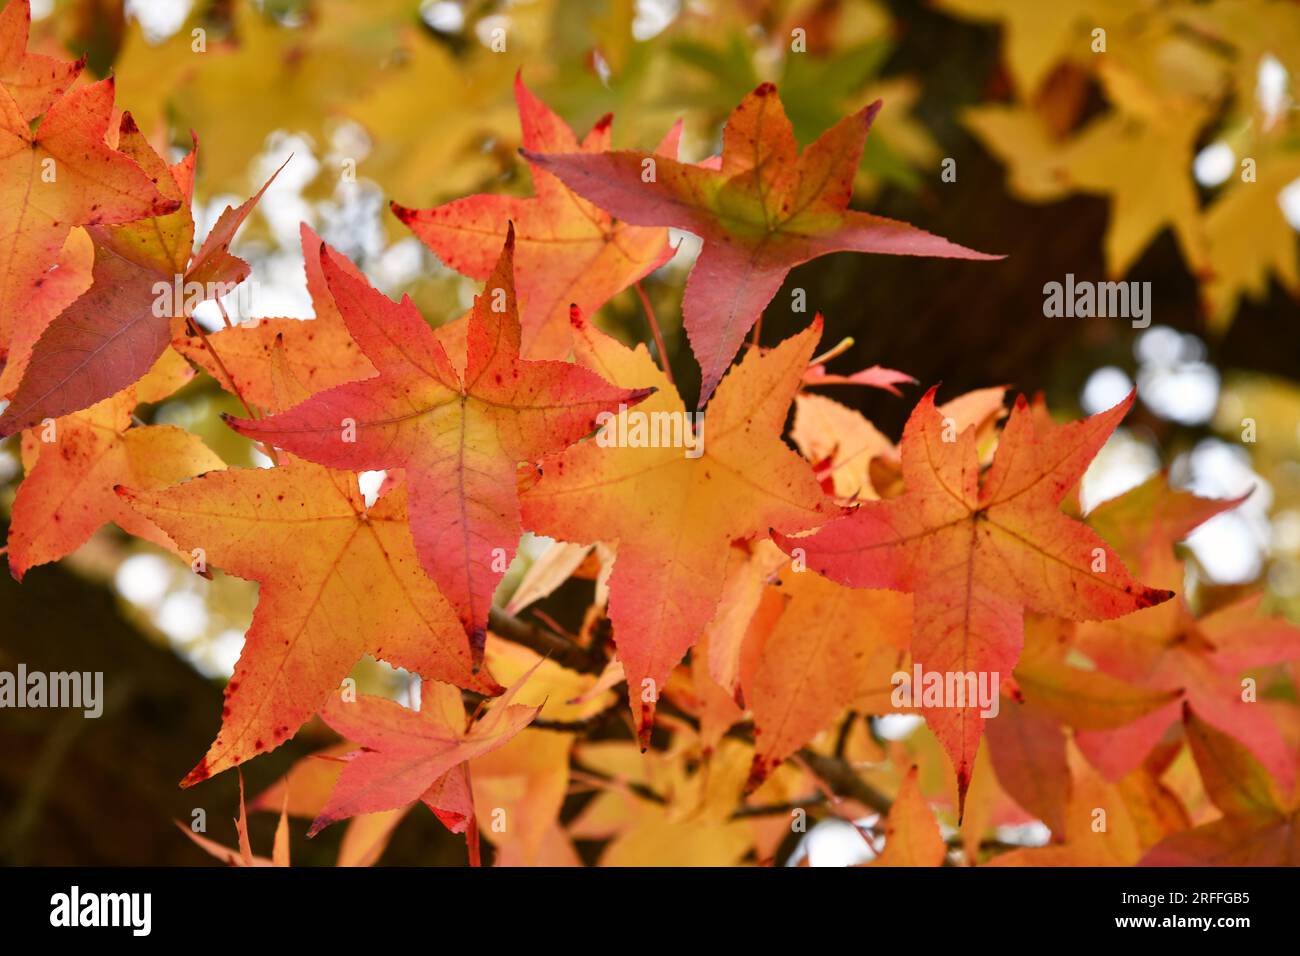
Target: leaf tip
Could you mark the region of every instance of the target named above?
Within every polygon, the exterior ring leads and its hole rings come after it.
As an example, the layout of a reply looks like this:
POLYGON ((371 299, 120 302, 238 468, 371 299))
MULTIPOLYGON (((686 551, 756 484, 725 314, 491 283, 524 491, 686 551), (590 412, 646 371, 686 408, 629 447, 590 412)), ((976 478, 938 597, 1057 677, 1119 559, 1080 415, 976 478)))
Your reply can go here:
POLYGON ((971 779, 971 771, 968 765, 963 764, 959 769, 957 774, 958 794, 958 813, 957 822, 959 828, 962 824, 964 817, 965 802, 971 779))
POLYGON ((1152 607, 1168 601, 1176 595, 1177 591, 1166 589, 1146 588, 1136 596, 1137 605, 1141 609, 1152 607))
POLYGON ((179 785, 182 789, 186 789, 209 778, 211 773, 206 756, 181 780, 179 785))
POLYGON ((866 129, 869 131, 875 119, 883 107, 883 100, 879 98, 867 105, 859 112, 859 116, 866 129))

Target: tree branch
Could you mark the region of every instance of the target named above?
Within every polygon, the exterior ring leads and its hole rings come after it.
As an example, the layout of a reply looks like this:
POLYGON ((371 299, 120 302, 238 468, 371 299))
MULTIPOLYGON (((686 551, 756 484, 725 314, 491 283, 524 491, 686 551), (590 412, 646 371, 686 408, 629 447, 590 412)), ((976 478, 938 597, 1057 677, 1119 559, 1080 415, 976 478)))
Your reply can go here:
MULTIPOLYGON (((582 647, 548 629, 534 623, 522 621, 494 607, 490 612, 489 625, 493 633, 502 638, 527 647, 568 668, 584 673, 596 674, 602 672, 606 662, 582 647)), ((889 798, 862 779, 848 762, 838 757, 822 754, 805 747, 797 754, 810 771, 821 780, 838 796, 853 799, 883 814, 887 814, 892 804, 889 798)), ((658 707, 661 711, 672 714, 698 729, 698 720, 666 700, 661 700, 658 707)), ((752 727, 738 724, 727 735, 753 744, 752 727)), ((553 722, 550 729, 584 732, 590 728, 592 721, 577 721, 567 726, 553 722)), ((662 802, 663 797, 642 795, 662 802)))
POLYGON ((489 614, 489 628, 493 633, 502 638, 529 648, 565 667, 582 673, 599 674, 604 670, 606 662, 587 650, 549 629, 535 623, 522 621, 494 607, 489 614))

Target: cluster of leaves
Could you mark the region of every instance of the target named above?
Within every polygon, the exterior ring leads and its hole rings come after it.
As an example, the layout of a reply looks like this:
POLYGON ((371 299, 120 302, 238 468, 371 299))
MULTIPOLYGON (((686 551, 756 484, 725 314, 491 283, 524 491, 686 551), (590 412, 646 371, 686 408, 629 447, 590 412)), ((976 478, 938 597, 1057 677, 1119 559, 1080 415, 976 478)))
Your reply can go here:
MULTIPOLYGON (((770 861, 809 808, 856 820, 867 807, 885 817, 860 831, 884 865, 938 865, 959 851, 968 862, 1133 863, 1144 860, 1295 862, 1297 707, 1268 696, 1300 654, 1300 629, 1258 614, 1257 596, 1202 614, 1182 599, 1177 541, 1232 502, 1198 500, 1155 479, 1081 518, 1073 489, 1134 400, 1082 421, 1056 424, 1043 405, 987 388, 937 405, 933 388, 917 404, 897 445, 859 414, 811 390, 848 383, 896 390, 909 377, 882 369, 835 375, 817 353, 821 319, 767 348, 758 322, 791 266, 833 251, 992 259, 911 226, 848 208, 878 101, 833 123, 802 151, 774 85, 747 92, 724 125, 721 155, 693 164, 677 159, 680 129, 670 127, 654 151, 612 150, 608 118, 581 139, 516 77, 519 124, 535 195, 476 195, 424 210, 393 206, 398 218, 452 267, 485 283, 468 313, 433 329, 408 298, 393 303, 343 255, 300 227, 314 320, 267 319, 207 333, 191 319, 196 302, 251 271, 228 247, 260 195, 226 211, 195 250, 191 197, 196 150, 169 165, 114 102, 113 81, 79 82, 80 66, 27 53, 28 3, 15 0, 0 15, 0 106, 7 144, 0 151, 0 187, 16 214, 0 234, 0 347, 9 402, 0 433, 23 433, 24 477, 14 503, 7 556, 14 576, 67 555, 108 522, 171 551, 206 576, 210 565, 260 585, 258 602, 211 747, 182 783, 189 786, 277 748, 316 716, 345 741, 304 760, 253 805, 283 814, 271 862, 288 863, 288 815, 314 818, 311 832, 350 819, 340 862, 374 862, 405 811, 421 801, 480 858, 480 836, 494 844, 497 863, 577 863, 574 840, 603 840, 602 864, 770 861), (601 306, 673 257, 669 226, 704 240, 685 287, 684 324, 701 371, 699 453, 599 441, 604 414, 636 413, 695 426, 661 354, 626 345, 592 323, 601 306), (192 433, 136 417, 202 371, 240 400, 246 414, 226 423, 266 452, 270 468, 229 468, 192 433), (996 719, 972 700, 959 707, 898 704, 891 675, 913 670, 995 676, 1004 694, 996 719), (419 709, 352 692, 347 675, 368 654, 421 676, 419 709), (569 634, 534 605, 573 580, 596 582, 579 632, 569 634), (1035 819, 1048 823, 1052 846, 999 853, 984 840, 992 827, 1035 819), (493 598, 525 530, 554 540, 498 609, 493 598), (920 714, 930 730, 898 743, 879 736, 874 717, 920 714), (566 795, 595 790, 576 817, 560 818, 566 795), (386 473, 373 501, 360 492, 360 471, 386 473), (938 819, 962 827, 949 846, 938 819)), ((241 805, 239 852, 204 842, 222 860, 254 864, 241 805)))
MULTIPOLYGON (((508 100, 513 74, 526 64, 532 82, 569 115, 589 124, 614 105, 626 142, 642 142, 688 109, 699 131, 723 119, 737 100, 766 77, 780 81, 800 138, 809 139, 837 119, 846 106, 887 96, 891 104, 859 173, 858 187, 866 192, 883 183, 918 184, 916 165, 933 163, 938 148, 907 112, 919 92, 910 79, 878 77, 880 66, 892 47, 890 18, 875 0, 715 0, 706 6, 684 5, 666 28, 634 40, 638 9, 633 0, 586 4, 563 0, 538 0, 527 4, 463 3, 452 22, 422 18, 420 0, 268 0, 201 0, 161 39, 110 5, 56 0, 67 12, 41 23, 42 34, 71 48, 85 49, 100 76, 111 64, 144 129, 193 127, 229 147, 205 160, 204 178, 218 193, 242 190, 248 162, 275 131, 296 131, 333 146, 335 157, 364 161, 366 175, 402 202, 426 204, 461 195, 492 177, 512 173, 518 132, 508 100), (369 142, 362 150, 334 140, 340 123, 357 123, 369 142), (773 64, 775 76, 759 75, 755 61, 773 64), (792 32, 797 28, 801 55, 792 55, 792 32), (427 120, 438 117, 436 134, 427 120)), ((326 168, 312 189, 330 190, 335 179, 326 168)))
POLYGON ((1269 0, 1146 2, 1098 0, 1044 4, 1031 0, 942 0, 940 7, 957 15, 1002 26, 1006 100, 969 109, 965 122, 985 146, 1008 166, 1010 188, 1032 202, 1050 202, 1078 192, 1107 197, 1110 210, 1104 249, 1108 272, 1116 279, 1128 273, 1163 230, 1171 229, 1189 271, 1199 283, 1204 312, 1212 328, 1229 324, 1244 298, 1265 299, 1273 278, 1293 296, 1300 295, 1300 264, 1294 231, 1278 199, 1283 189, 1300 177, 1300 151, 1296 150, 1297 112, 1290 96, 1270 89, 1269 64, 1284 75, 1300 76, 1300 23, 1291 4, 1269 0), (1194 177, 1194 157, 1209 143, 1225 152, 1227 169, 1205 192, 1194 177))

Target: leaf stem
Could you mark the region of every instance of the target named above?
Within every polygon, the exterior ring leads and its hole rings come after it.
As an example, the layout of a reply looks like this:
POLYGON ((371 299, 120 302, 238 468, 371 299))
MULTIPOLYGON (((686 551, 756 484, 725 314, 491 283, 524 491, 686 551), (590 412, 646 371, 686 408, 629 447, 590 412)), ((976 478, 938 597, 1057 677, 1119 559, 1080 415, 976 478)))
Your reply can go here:
MULTIPOLYGON (((236 397, 250 419, 259 418, 252 406, 246 401, 233 376, 229 371, 200 324, 190 316, 185 317, 188 325, 199 337, 205 350, 212 356, 215 363, 229 384, 230 390, 236 397)), ((255 443, 272 462, 278 466, 279 462, 274 448, 266 442, 255 443)))
POLYGON ((851 337, 845 337, 836 345, 821 354, 814 357, 807 363, 811 366, 821 365, 842 354, 854 346, 855 340, 851 337))
POLYGON ((234 326, 229 317, 224 305, 219 299, 214 299, 221 313, 224 322, 227 329, 233 328, 234 326))
POLYGON ((675 387, 675 382, 669 361, 664 339, 651 304, 640 282, 635 283, 635 289, 644 311, 655 342, 658 355, 659 363, 669 383, 675 387))

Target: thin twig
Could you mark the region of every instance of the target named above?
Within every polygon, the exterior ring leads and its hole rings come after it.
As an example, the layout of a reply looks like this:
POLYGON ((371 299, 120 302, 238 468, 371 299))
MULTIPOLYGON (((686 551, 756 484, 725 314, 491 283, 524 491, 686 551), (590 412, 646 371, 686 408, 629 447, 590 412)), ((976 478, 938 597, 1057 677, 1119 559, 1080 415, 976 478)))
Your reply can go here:
POLYGON ((892 804, 888 797, 864 781, 850 765, 844 761, 822 754, 805 747, 799 751, 799 756, 811 772, 829 786, 837 795, 853 799, 883 814, 887 814, 892 804))
POLYGON ((576 642, 575 636, 569 631, 562 626, 549 614, 537 607, 533 607, 530 612, 555 633, 567 639, 572 642, 576 642))
POLYGON ((837 759, 843 760, 845 756, 849 735, 856 720, 858 715, 856 711, 851 710, 842 724, 838 731, 834 753, 837 759))
POLYGON ((805 809, 826 803, 828 799, 824 793, 816 793, 802 799, 776 804, 768 804, 748 805, 737 808, 731 815, 731 819, 736 819, 789 814, 798 809, 805 809))
POLYGON ((877 843, 871 826, 862 824, 842 806, 844 799, 842 795, 832 789, 826 779, 812 770, 799 753, 791 759, 815 779, 819 787, 827 796, 829 809, 834 816, 853 827, 874 856, 878 856, 881 848, 877 843))
MULTIPOLYGON (((606 662, 603 658, 553 632, 534 623, 522 621, 494 607, 490 612, 489 627, 498 637, 527 647, 572 670, 594 674, 603 672, 606 662)), ((887 814, 892 804, 890 798, 862 779, 846 760, 819 753, 806 747, 798 751, 797 758, 811 774, 820 780, 834 796, 852 799, 882 814, 887 814)), ((686 713, 665 698, 657 703, 661 713, 676 717, 695 729, 699 727, 698 719, 686 713)), ((754 744, 752 725, 738 724, 729 730, 727 736, 754 744)), ((556 726, 551 728, 584 731, 589 721, 576 721, 571 728, 556 726)), ((613 779, 596 773, 575 763, 575 769, 581 769, 590 776, 605 780, 613 779)), ((664 799, 652 792, 639 794, 659 803, 664 799)), ((626 708, 619 706, 616 711, 626 717, 626 708)), ((635 793, 637 786, 628 785, 635 793)))
POLYGON ((641 798, 660 805, 666 805, 669 800, 645 784, 619 779, 584 765, 575 759, 571 765, 573 779, 585 778, 607 789, 620 789, 628 791, 641 798))
POLYGON ((489 627, 493 633, 502 638, 527 647, 569 669, 583 673, 598 674, 603 671, 606 662, 582 647, 554 632, 535 623, 522 621, 497 608, 492 608, 489 615, 489 627))
POLYGON ((536 717, 529 725, 530 728, 579 733, 587 733, 603 724, 615 716, 618 709, 626 706, 625 702, 620 700, 611 706, 585 718, 570 721, 536 717))

